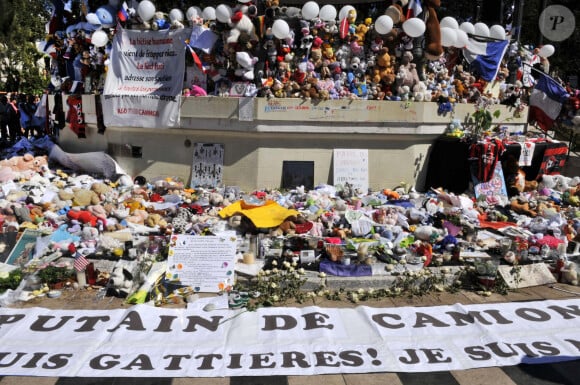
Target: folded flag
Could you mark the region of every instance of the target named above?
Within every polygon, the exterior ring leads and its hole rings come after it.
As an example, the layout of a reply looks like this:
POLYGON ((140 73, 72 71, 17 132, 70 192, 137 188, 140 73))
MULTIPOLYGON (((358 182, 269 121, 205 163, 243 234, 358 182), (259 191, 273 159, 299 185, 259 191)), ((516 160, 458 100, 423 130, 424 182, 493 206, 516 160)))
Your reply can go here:
POLYGON ((536 79, 536 83, 529 100, 529 106, 528 123, 536 123, 541 129, 545 131, 551 128, 554 122, 561 112, 562 107, 569 95, 567 91, 551 77, 539 71, 539 75, 536 79))
POLYGON ((463 50, 465 58, 470 65, 472 72, 476 73, 484 80, 490 82, 496 78, 501 62, 509 44, 509 40, 478 42, 473 39, 469 39, 468 43, 465 49, 463 50))

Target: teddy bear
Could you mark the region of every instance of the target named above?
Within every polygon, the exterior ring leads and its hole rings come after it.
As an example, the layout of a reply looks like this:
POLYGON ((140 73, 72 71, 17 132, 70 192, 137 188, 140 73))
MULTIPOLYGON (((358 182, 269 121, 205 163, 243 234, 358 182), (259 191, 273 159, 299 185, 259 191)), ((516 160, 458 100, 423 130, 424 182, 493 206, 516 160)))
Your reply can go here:
MULTIPOLYGON (((255 27, 251 19, 247 15, 240 11, 237 11, 231 16, 229 24, 230 30, 225 42, 231 46, 235 46, 242 49, 251 50, 254 42, 258 42, 259 40, 256 34, 255 27)), ((240 49, 236 49, 237 52, 240 49)))
POLYGON ((357 25, 354 34, 357 38, 357 41, 359 45, 364 46, 365 44, 366 36, 369 31, 372 24, 372 18, 368 17, 370 18, 365 18, 364 22, 357 25))
POLYGON ((239 51, 241 52, 236 52, 236 61, 239 67, 235 71, 235 75, 242 78, 242 79, 251 81, 254 80, 254 66, 258 61, 258 57, 252 57, 249 53, 244 51, 239 51))
POLYGON ((425 23, 425 46, 424 57, 428 60, 438 60, 442 55, 444 51, 441 42, 441 34, 439 20, 436 11, 441 5, 441 0, 425 0, 423 8, 423 16, 425 23))
POLYGON ((520 195, 519 196, 513 197, 510 201, 510 209, 514 211, 515 213, 520 214, 524 214, 533 218, 534 218, 538 215, 536 202, 526 199, 520 195))
POLYGON ((413 54, 409 51, 405 51, 402 56, 395 82, 397 94, 401 95, 404 87, 408 87, 408 90, 413 90, 418 83, 420 82, 415 63, 413 63, 413 54))
POLYGON ((318 99, 319 97, 318 86, 318 78, 314 76, 309 76, 306 80, 304 85, 302 87, 302 94, 303 98, 308 99, 318 99))
POLYGON ((48 164, 48 160, 47 156, 35 156, 29 153, 27 153, 21 156, 16 156, 0 161, 0 181, 3 182, 23 177, 28 179, 37 173, 49 172, 48 164))
POLYGON ((392 2, 394 4, 389 5, 386 10, 384 14, 388 16, 393 20, 393 24, 400 24, 404 22, 406 18, 403 9, 407 4, 409 0, 400 0, 392 2))
POLYGON ((309 61, 313 64, 315 70, 320 68, 322 65, 323 59, 322 46, 314 47, 314 46, 311 48, 309 61))
POLYGON ((373 71, 373 81, 377 83, 381 82, 388 85, 393 84, 395 80, 395 76, 392 64, 391 57, 389 54, 389 50, 387 47, 383 47, 380 51, 377 52, 376 59, 376 65, 373 71))
POLYGON ((169 29, 171 25, 170 21, 168 20, 166 16, 163 12, 157 11, 154 15, 153 19, 150 24, 150 28, 155 31, 169 29))

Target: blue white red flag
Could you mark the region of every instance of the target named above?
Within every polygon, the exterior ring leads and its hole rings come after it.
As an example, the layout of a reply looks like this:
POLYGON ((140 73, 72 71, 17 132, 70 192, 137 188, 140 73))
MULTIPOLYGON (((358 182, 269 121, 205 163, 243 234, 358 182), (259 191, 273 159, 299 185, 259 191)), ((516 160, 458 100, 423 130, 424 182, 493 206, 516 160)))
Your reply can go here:
POLYGON ((123 2, 122 6, 121 7, 118 12, 117 16, 120 21, 124 22, 128 20, 129 19, 129 15, 128 10, 129 8, 126 2, 123 2))
POLYGON ((184 43, 189 51, 193 59, 194 63, 198 68, 204 72, 205 72, 205 70, 201 61, 199 57, 195 51, 190 45, 185 42, 184 43))
POLYGON ((545 131, 550 129, 560 113, 563 105, 569 96, 568 92, 558 83, 552 78, 545 74, 540 72, 540 74, 536 79, 536 84, 530 96, 529 103, 528 123, 536 123, 541 129, 545 131))
POLYGON ((410 0, 408 4, 407 11, 407 19, 409 18, 416 17, 423 12, 423 10, 422 5, 420 0, 410 0))
POLYGON ((469 39, 467 46, 464 50, 464 56, 468 63, 470 63, 472 72, 478 75, 484 80, 490 82, 495 79, 500 67, 501 62, 509 44, 508 40, 495 41, 479 42, 472 39, 469 39))

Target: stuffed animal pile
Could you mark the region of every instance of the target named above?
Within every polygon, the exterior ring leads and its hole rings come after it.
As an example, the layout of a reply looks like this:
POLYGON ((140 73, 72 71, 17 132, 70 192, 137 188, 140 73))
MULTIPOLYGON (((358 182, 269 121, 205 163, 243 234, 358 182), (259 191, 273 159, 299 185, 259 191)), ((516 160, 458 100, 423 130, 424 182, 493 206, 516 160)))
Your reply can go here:
MULTIPOLYGON (((223 4, 215 8, 190 7, 185 14, 177 8, 165 13, 155 9, 153 2, 142 0, 137 9, 128 8, 123 4, 91 7, 91 1, 82 9, 57 8, 51 21, 43 52, 52 57, 52 89, 70 92, 71 84, 77 84, 76 93, 103 89, 106 66, 117 22, 121 28, 157 31, 190 27, 195 30, 188 44, 200 59, 203 70, 196 74, 196 84, 184 84, 184 96, 230 96, 235 95, 288 98, 349 99, 436 101, 442 96, 449 99, 449 103, 474 101, 484 96, 485 82, 466 76, 452 76, 455 68, 464 64, 456 61, 457 50, 443 48, 438 13, 441 4, 440 0, 424 0, 421 12, 413 14, 417 8, 410 8, 408 0, 391 0, 369 9, 367 13, 349 6, 325 12, 281 4, 277 1, 239 2, 231 6, 223 4), (404 31, 404 23, 411 18, 424 25, 424 34, 412 38, 404 31), (194 40, 203 35, 204 43, 211 42, 210 46, 199 47, 194 40), (74 68, 77 61, 86 68, 69 74, 67 68, 74 68), (390 20, 391 29, 383 26, 385 17, 390 20), (93 40, 86 38, 94 34, 99 36, 93 40), (72 65, 56 65, 64 61, 72 65)), ((502 87, 502 95, 492 101, 520 107, 521 92, 517 86, 505 83, 502 87)))

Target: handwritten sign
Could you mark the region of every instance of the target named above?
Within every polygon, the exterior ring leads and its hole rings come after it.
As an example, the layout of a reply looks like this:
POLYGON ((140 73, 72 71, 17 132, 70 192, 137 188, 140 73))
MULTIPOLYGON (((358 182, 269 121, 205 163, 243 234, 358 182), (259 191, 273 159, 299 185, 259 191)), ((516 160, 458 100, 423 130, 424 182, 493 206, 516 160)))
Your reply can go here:
POLYGON ((368 149, 334 149, 334 156, 333 160, 334 164, 333 172, 335 185, 343 185, 348 182, 353 185, 354 188, 359 189, 363 192, 368 191, 369 182, 368 149))
POLYGON ((204 143, 195 143, 191 179, 191 187, 216 187, 222 184, 223 176, 224 150, 224 144, 204 143))
POLYGON ((104 114, 105 126, 129 126, 154 128, 179 126, 180 106, 180 97, 183 85, 185 66, 185 40, 192 34, 189 29, 153 31, 127 30, 119 27, 112 43, 111 56, 103 93, 103 110, 111 113, 104 114))
POLYGON ((236 239, 232 237, 181 235, 171 236, 168 258, 168 269, 172 280, 193 288, 197 292, 211 292, 216 293, 224 290, 232 286, 234 282, 235 256, 236 250, 236 239))
POLYGON ((478 199, 481 196, 503 196, 507 197, 507 190, 503 173, 501 162, 498 161, 495 167, 493 177, 487 182, 479 182, 473 174, 472 177, 474 185, 475 194, 478 199))

